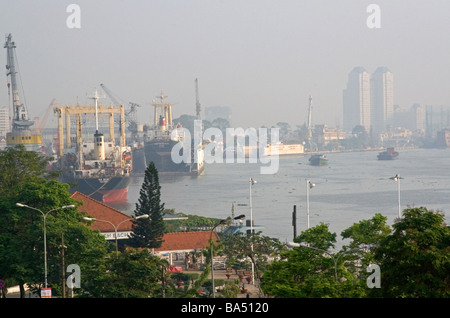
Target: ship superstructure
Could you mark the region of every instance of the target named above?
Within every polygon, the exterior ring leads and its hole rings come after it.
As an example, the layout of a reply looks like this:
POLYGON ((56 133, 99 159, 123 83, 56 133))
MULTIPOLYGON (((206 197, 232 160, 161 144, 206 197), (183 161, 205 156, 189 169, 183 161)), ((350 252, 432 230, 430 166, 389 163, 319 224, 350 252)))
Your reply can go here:
POLYGON ((11 34, 6 36, 6 41, 4 47, 7 51, 7 63, 6 65, 8 81, 8 93, 10 101, 12 97, 12 106, 13 110, 12 115, 12 119, 11 132, 7 133, 7 138, 6 142, 7 146, 14 146, 20 144, 24 145, 26 150, 33 151, 40 151, 42 146, 42 137, 40 133, 32 129, 34 121, 30 120, 25 104, 21 102, 19 92, 15 62, 15 50, 16 46, 11 34))

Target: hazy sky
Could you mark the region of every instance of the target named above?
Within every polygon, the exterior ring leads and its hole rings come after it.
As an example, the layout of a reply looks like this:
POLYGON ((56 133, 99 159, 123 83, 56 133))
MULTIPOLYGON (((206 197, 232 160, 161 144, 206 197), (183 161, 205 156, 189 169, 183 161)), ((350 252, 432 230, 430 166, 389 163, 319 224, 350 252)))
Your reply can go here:
MULTIPOLYGON (((294 127, 305 122, 309 95, 313 96, 313 123, 334 126, 342 120, 342 90, 346 87, 348 73, 356 66, 364 66, 370 74, 379 66, 387 66, 394 73, 394 103, 408 109, 414 102, 426 105, 448 105, 450 98, 450 0, 371 1, 339 0, 194 0, 69 0, 9 1, 1 0, 0 5, 0 29, 3 36, 11 32, 14 38, 27 107, 31 116, 42 116, 53 98, 60 104, 75 104, 78 96, 80 103, 92 102, 85 98, 103 83, 122 101, 140 103, 139 122, 152 121, 150 102, 162 91, 174 105, 174 118, 182 114, 195 114, 195 77, 198 81, 201 106, 231 106, 233 115, 233 127, 251 127, 268 126, 284 120, 294 127), (72 2, 80 7, 80 28, 68 28, 66 21, 71 14, 65 10, 72 2), (371 3, 380 7, 380 28, 369 28, 366 21, 373 12, 366 12, 371 3)), ((0 106, 8 106, 5 71, 0 79, 0 106)), ((1 64, 6 65, 6 50, 2 49, 0 54, 1 64)))

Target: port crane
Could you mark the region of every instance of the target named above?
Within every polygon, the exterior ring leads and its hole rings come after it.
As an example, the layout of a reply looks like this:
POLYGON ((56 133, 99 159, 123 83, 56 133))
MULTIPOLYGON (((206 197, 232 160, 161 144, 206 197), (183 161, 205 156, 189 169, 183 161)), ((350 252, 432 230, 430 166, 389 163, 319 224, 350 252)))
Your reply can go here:
MULTIPOLYGON (((130 102, 128 103, 130 106, 130 110, 129 110, 125 112, 126 118, 130 118, 129 123, 128 129, 132 130, 131 128, 137 125, 137 108, 142 106, 139 104, 131 102, 130 102)), ((119 106, 124 103, 121 103, 116 99, 112 93, 104 84, 99 84, 111 100, 115 106, 119 106)))
POLYGON ((7 34, 4 48, 6 48, 7 62, 6 67, 7 73, 6 75, 8 80, 7 85, 9 98, 13 98, 12 103, 13 111, 11 132, 7 132, 7 146, 13 146, 19 144, 24 145, 27 150, 33 150, 35 151, 40 149, 42 144, 42 135, 31 129, 31 126, 34 125, 34 121, 30 120, 27 109, 24 103, 21 102, 19 94, 18 79, 18 74, 15 61, 16 56, 15 51, 16 45, 12 38, 12 34, 7 34))

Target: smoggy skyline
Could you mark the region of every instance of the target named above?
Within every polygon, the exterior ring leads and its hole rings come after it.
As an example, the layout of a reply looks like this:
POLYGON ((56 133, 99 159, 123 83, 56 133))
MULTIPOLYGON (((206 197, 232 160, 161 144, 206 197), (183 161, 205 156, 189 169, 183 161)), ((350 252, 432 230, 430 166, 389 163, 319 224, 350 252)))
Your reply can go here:
MULTIPOLYGON (((61 1, 43 0, 4 2, 0 6, 0 28, 3 37, 11 32, 15 43, 21 82, 24 90, 21 96, 31 116, 42 116, 54 97, 59 104, 93 103, 87 97, 97 88, 101 94, 101 82, 123 103, 134 102, 143 105, 138 111, 138 121, 145 123, 152 121, 151 101, 162 91, 173 104, 174 119, 183 114, 195 115, 195 79, 198 78, 201 108, 212 106, 230 106, 233 127, 267 126, 286 121, 294 128, 306 121, 309 94, 313 96, 313 124, 325 123, 332 127, 342 123, 342 100, 349 74, 354 67, 362 65, 371 75, 380 65, 389 68, 394 75, 394 103, 407 110, 413 104, 448 106, 450 98, 448 71, 450 67, 450 42, 446 40, 450 3, 446 1, 357 1, 344 0, 302 1, 294 0, 152 1, 137 0, 61 1), (66 12, 71 3, 79 6, 79 27, 71 28, 68 20, 75 11, 66 12), (379 27, 369 27, 368 19, 373 22, 375 11, 367 11, 371 3, 379 7, 379 27)), ((0 107, 8 105, 6 69, 0 79, 0 107)), ((0 60, 6 65, 6 49, 1 49, 0 60)), ((55 122, 52 114, 47 122, 55 122)))

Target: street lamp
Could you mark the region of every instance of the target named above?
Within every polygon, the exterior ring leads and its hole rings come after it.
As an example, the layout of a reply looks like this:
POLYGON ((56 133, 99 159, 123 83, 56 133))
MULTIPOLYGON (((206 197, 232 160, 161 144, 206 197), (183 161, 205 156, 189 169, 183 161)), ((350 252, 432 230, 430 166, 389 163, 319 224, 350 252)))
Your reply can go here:
MULTIPOLYGON (((214 275, 213 256, 213 249, 212 234, 215 229, 220 225, 223 225, 227 223, 230 219, 228 218, 229 219, 224 219, 222 220, 218 223, 211 229, 210 236, 211 248, 210 252, 211 262, 211 269, 212 289, 212 293, 214 299, 215 297, 215 292, 214 275)), ((238 216, 233 218, 233 220, 241 220, 245 218, 245 215, 240 215, 238 216)))
POLYGON ((36 208, 20 203, 16 203, 16 206, 30 209, 35 210, 41 213, 43 217, 43 224, 44 244, 44 285, 46 289, 47 287, 47 256, 46 235, 46 218, 49 213, 58 210, 68 208, 73 208, 76 206, 74 205, 70 205, 64 206, 50 210, 46 212, 44 212, 36 208))
POLYGON ((395 181, 396 183, 397 181, 398 198, 398 218, 401 218, 401 211, 400 194, 400 179, 402 179, 399 174, 396 174, 394 177, 388 178, 395 181))
POLYGON ((310 226, 310 222, 309 218, 310 214, 309 199, 309 190, 315 186, 311 181, 307 179, 306 182, 306 187, 307 205, 307 227, 309 230, 310 226))
POLYGON ((326 250, 321 249, 305 245, 302 245, 298 243, 293 242, 289 242, 288 245, 292 247, 303 247, 312 249, 320 251, 325 253, 330 256, 333 260, 334 262, 334 266, 335 280, 337 283, 337 263, 340 257, 346 254, 361 249, 351 249, 343 252, 339 254, 337 258, 331 253, 326 250))
MULTIPOLYGON (((250 230, 251 236, 253 233, 253 226, 252 207, 252 185, 256 184, 258 182, 252 178, 250 178, 249 181, 250 186, 249 191, 249 196, 250 214, 250 230)), ((252 284, 254 284, 254 265, 252 261, 251 266, 252 276, 252 284)), ((251 250, 253 254, 253 243, 251 243, 251 250)))
POLYGON ((137 218, 132 218, 126 219, 120 222, 117 226, 112 223, 112 222, 106 220, 96 219, 98 218, 83 217, 84 220, 91 221, 96 221, 108 223, 113 226, 115 233, 115 244, 116 254, 116 258, 118 258, 118 241, 117 234, 118 228, 122 223, 135 219, 145 219, 149 217, 149 215, 148 214, 144 214, 142 215, 135 217, 137 218))

